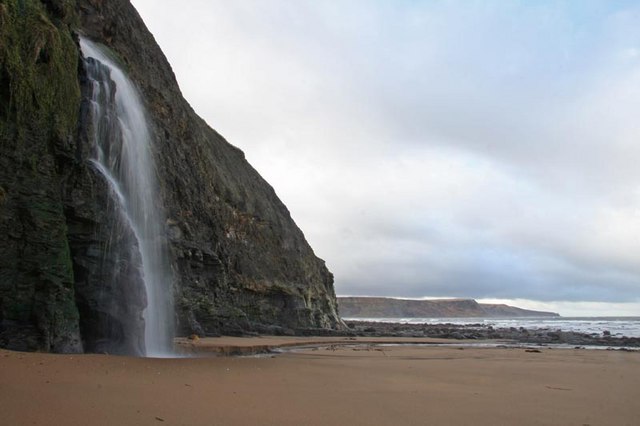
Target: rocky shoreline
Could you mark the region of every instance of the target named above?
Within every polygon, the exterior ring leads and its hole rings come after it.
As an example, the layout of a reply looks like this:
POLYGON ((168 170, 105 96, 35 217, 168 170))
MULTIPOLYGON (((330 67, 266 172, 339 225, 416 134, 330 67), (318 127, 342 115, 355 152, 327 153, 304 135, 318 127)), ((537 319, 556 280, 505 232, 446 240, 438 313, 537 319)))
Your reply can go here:
POLYGON ((506 340, 518 343, 539 345, 556 344, 561 344, 577 346, 630 347, 640 347, 640 338, 622 336, 622 337, 612 336, 607 332, 600 334, 591 334, 567 331, 549 328, 530 330, 523 327, 495 328, 481 323, 464 325, 447 323, 438 324, 383 323, 379 322, 350 320, 345 322, 349 329, 348 334, 365 337, 420 337, 473 340, 506 340))
MULTIPOLYGON (((496 340, 508 343, 539 345, 547 345, 594 346, 618 348, 640 348, 640 337, 614 336, 607 331, 592 334, 561 330, 556 328, 527 329, 523 327, 494 327, 490 325, 478 323, 470 324, 455 324, 451 323, 431 324, 390 323, 355 320, 345 320, 346 329, 340 330, 313 328, 302 328, 292 329, 275 326, 259 328, 252 332, 240 331, 235 334, 225 334, 231 336, 253 337, 262 336, 354 337, 372 338, 376 337, 413 338, 432 338, 458 340, 496 340)), ((221 335, 206 335, 211 338, 221 335)))

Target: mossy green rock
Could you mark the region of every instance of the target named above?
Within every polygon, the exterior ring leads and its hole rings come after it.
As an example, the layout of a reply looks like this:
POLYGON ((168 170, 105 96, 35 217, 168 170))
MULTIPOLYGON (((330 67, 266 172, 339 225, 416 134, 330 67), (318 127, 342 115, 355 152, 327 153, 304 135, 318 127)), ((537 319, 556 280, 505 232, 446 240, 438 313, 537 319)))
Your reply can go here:
POLYGON ((61 193, 65 167, 73 156, 71 148, 76 131, 80 94, 77 77, 78 55, 70 26, 75 18, 73 1, 0 0, 0 140, 2 154, 0 158, 0 289, 0 346, 16 349, 74 352, 82 351, 74 293, 74 280, 61 193))

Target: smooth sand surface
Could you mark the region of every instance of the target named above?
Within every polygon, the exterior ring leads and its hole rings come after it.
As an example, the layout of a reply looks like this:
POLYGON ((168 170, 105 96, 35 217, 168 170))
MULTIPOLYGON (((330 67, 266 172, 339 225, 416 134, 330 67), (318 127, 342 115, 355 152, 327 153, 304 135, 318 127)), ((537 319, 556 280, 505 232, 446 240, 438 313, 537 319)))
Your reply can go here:
POLYGON ((7 425, 578 425, 640 425, 640 352, 584 350, 541 349, 541 354, 521 349, 427 347, 403 346, 379 347, 363 345, 358 347, 324 347, 271 356, 234 358, 230 357, 167 359, 149 359, 99 355, 57 355, 0 351, 0 424, 7 425))

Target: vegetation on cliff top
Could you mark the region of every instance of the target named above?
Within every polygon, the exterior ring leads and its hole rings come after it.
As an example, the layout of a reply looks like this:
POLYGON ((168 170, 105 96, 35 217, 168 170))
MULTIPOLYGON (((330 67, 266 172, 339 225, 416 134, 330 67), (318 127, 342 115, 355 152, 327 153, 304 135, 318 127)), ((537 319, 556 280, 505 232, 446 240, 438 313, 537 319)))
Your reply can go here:
POLYGON ((75 132, 80 94, 77 78, 78 51, 69 27, 75 19, 73 11, 73 1, 65 0, 43 2, 31 0, 1 0, 0 8, 0 99, 2 134, 3 144, 12 135, 18 149, 35 131, 37 136, 49 134, 62 142, 75 132))

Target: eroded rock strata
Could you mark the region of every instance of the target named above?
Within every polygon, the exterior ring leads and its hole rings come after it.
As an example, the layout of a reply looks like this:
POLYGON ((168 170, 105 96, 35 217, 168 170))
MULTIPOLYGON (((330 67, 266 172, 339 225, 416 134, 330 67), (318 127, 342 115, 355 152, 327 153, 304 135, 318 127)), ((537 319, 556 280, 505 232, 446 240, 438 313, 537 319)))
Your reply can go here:
POLYGON ((87 104, 90 95, 77 38, 78 33, 108 47, 138 87, 146 105, 154 140, 154 151, 161 201, 167 217, 164 242, 170 253, 174 284, 176 334, 216 335, 344 327, 338 317, 332 276, 321 259, 317 258, 274 191, 245 160, 244 155, 199 118, 183 98, 167 60, 131 4, 126 0, 0 0, 0 138, 2 142, 0 177, 0 346, 17 349, 74 352, 82 350, 140 354, 141 316, 146 300, 137 280, 109 280, 115 267, 125 273, 137 265, 105 257, 105 246, 130 239, 126 229, 111 228, 112 203, 105 183, 89 162, 93 151, 87 104))

